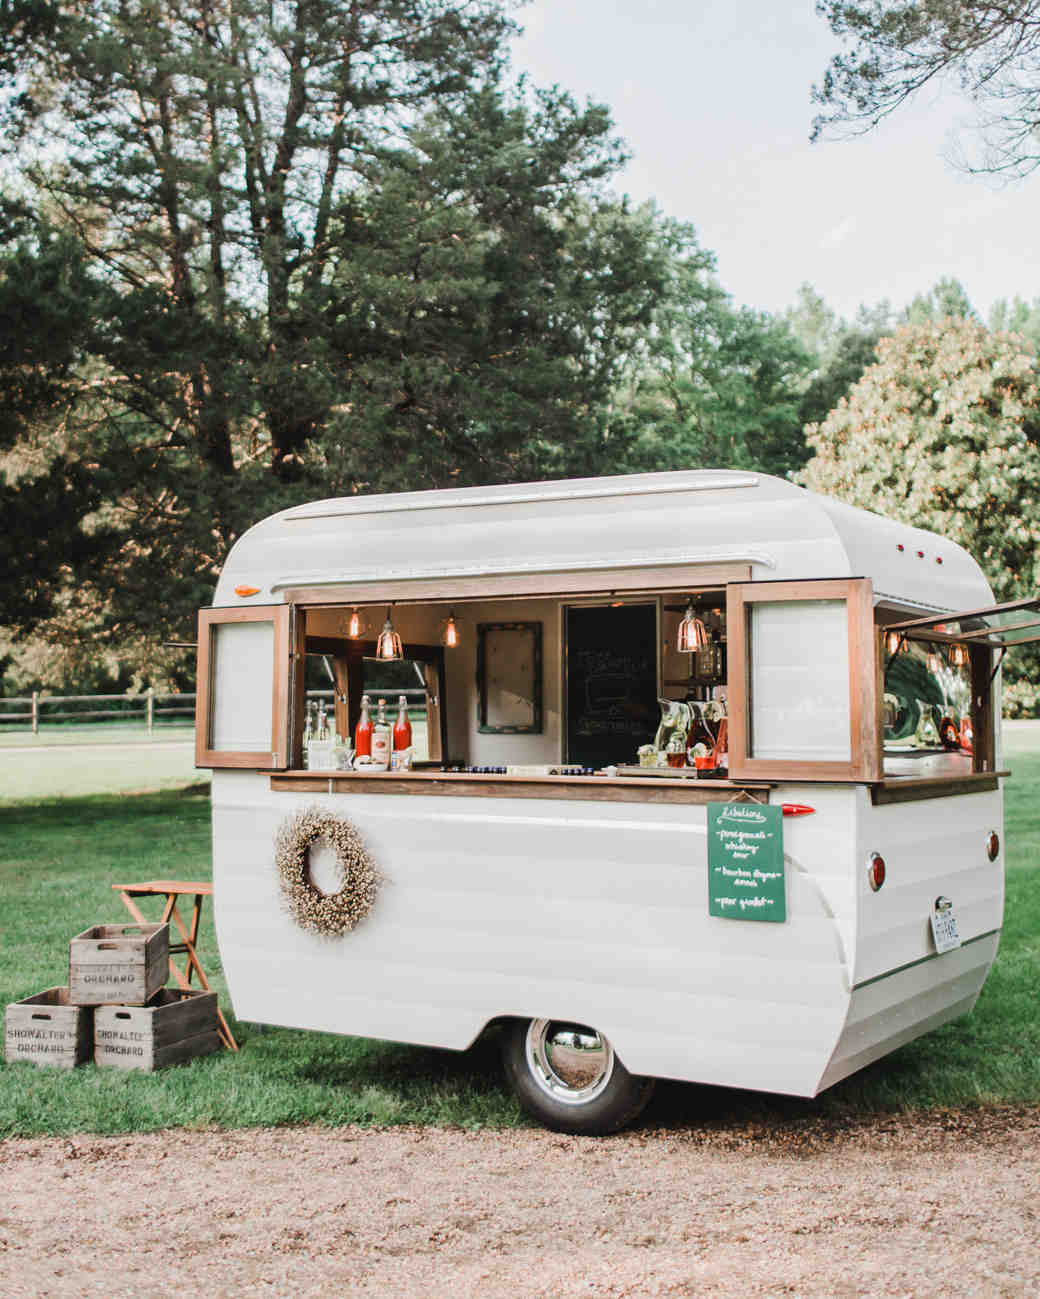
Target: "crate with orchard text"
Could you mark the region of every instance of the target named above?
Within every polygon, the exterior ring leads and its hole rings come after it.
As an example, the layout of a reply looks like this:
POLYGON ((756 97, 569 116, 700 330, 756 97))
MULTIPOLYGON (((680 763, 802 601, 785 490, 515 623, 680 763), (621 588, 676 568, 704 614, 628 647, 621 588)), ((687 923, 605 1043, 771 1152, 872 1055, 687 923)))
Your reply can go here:
POLYGON ((217 993, 164 988, 145 1006, 105 1006, 96 1008, 94 1016, 94 1057, 96 1065, 152 1071, 221 1049, 223 1042, 218 1032, 217 993))
POLYGON ((5 1059, 8 1063, 21 1060, 62 1068, 72 1068, 90 1059, 93 1051, 93 1007, 72 1005, 67 987, 55 987, 7 1006, 5 1014, 5 1059))
POLYGON ((169 970, 169 928, 167 924, 110 924, 93 926, 71 940, 69 951, 69 999, 80 1005, 128 1004, 144 1006, 167 981, 169 970))

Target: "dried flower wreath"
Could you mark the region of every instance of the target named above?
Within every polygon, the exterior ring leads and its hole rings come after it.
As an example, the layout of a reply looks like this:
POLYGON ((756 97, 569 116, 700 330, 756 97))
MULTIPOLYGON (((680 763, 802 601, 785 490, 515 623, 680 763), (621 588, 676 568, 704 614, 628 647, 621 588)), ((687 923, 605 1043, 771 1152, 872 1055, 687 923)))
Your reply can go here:
POLYGON ((326 937, 340 937, 354 929, 370 911, 376 900, 381 877, 355 826, 314 805, 289 818, 279 827, 275 842, 275 859, 280 878, 283 901, 291 914, 302 928, 326 937), (317 888, 310 876, 309 855, 312 845, 323 838, 333 850, 342 873, 341 887, 335 893, 325 893, 317 888))

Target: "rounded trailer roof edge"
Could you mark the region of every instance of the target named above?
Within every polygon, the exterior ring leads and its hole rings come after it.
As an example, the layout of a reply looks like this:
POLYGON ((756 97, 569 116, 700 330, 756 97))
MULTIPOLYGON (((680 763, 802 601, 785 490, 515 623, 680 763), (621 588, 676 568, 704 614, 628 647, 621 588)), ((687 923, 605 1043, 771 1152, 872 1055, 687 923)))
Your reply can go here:
POLYGON ((680 492, 742 489, 758 486, 762 475, 723 471, 677 471, 673 472, 540 482, 483 487, 439 489, 417 492, 334 498, 288 509, 278 516, 285 522, 405 511, 536 503, 546 501, 572 501, 665 494, 680 492))
POLYGON ((782 477, 730 470, 691 470, 327 499, 295 506, 259 521, 237 540, 225 563, 213 599, 214 606, 242 606, 292 598, 292 592, 343 590, 363 603, 471 595, 486 577, 489 595, 529 594, 530 582, 542 574, 557 573, 569 593, 587 572, 591 591, 611 570, 628 574, 626 590, 642 568, 659 588, 671 569, 680 588, 704 566, 743 565, 750 580, 833 578, 861 574, 872 579, 877 598, 906 609, 941 612, 990 603, 993 597, 980 567, 964 549, 943 537, 812 492, 782 477), (235 586, 252 587, 256 595, 237 594, 235 586), (447 589, 457 578, 458 592, 447 589))

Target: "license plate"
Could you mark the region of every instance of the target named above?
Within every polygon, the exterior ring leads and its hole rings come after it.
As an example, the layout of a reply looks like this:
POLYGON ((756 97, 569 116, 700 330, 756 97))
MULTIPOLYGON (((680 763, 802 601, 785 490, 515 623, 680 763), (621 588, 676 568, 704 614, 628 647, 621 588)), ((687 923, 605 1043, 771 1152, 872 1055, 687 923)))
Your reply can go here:
POLYGON ((961 941, 952 904, 947 899, 939 899, 930 915, 931 927, 937 953, 941 954, 960 947, 961 941))

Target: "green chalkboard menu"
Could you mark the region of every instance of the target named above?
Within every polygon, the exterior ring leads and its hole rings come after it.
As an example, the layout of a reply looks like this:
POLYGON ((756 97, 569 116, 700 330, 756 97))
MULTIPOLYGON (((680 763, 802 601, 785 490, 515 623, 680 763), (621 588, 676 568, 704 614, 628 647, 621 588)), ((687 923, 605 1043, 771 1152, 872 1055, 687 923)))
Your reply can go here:
POLYGON ((780 807, 749 803, 710 803, 708 807, 708 855, 709 915, 749 921, 782 922, 786 921, 786 899, 782 811, 780 807))

